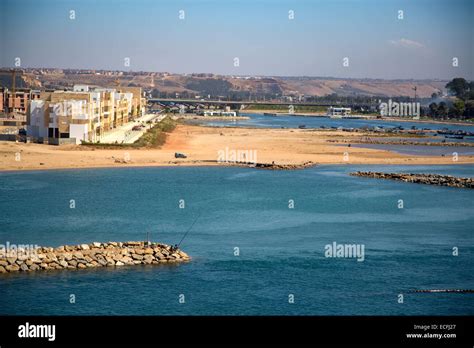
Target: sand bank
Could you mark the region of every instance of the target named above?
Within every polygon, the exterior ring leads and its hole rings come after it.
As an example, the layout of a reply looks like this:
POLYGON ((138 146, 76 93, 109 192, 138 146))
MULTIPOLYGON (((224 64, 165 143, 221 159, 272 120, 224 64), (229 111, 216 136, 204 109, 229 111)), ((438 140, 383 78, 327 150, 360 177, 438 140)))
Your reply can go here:
POLYGON ((360 138, 361 134, 336 131, 289 129, 268 129, 222 128, 185 125, 178 125, 168 137, 164 146, 160 149, 97 149, 73 145, 56 146, 7 142, 0 142, 0 170, 26 170, 72 168, 128 167, 139 166, 229 165, 233 163, 218 163, 219 151, 231 150, 229 151, 247 150, 255 153, 257 163, 274 163, 280 165, 299 165, 309 162, 320 164, 401 164, 405 165, 454 164, 474 163, 474 156, 460 156, 455 163, 451 157, 444 157, 405 155, 383 150, 350 147, 328 143, 327 140, 347 140, 360 138), (174 159, 174 152, 182 152, 189 156, 185 159, 174 159))

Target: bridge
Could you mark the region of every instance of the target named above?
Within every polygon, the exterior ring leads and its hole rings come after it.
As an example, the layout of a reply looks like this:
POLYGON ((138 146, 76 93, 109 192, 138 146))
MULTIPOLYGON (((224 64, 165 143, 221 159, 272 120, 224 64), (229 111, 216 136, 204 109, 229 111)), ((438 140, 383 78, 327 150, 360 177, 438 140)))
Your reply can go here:
POLYGON ((323 107, 338 106, 350 107, 353 108, 358 107, 368 108, 372 106, 379 106, 375 103, 366 103, 348 102, 343 104, 341 103, 325 101, 319 102, 291 102, 269 101, 240 101, 224 100, 190 99, 159 98, 158 98, 147 99, 147 103, 154 104, 159 104, 167 106, 179 104, 182 105, 204 105, 208 107, 212 105, 215 106, 229 106, 233 109, 241 109, 242 106, 251 105, 260 105, 283 106, 288 107, 292 105, 296 108, 299 106, 319 106, 323 107))

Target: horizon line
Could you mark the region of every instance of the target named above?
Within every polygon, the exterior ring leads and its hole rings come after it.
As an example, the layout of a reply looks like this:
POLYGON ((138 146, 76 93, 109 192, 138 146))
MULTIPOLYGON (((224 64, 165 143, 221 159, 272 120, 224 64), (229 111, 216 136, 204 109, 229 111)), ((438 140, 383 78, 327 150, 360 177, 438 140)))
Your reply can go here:
POLYGON ((126 73, 156 73, 161 74, 165 73, 173 75, 179 75, 183 76, 197 74, 207 74, 226 77, 257 77, 280 78, 305 78, 322 79, 345 80, 373 80, 396 81, 441 81, 439 82, 449 81, 455 78, 463 78, 468 81, 472 81, 472 79, 460 76, 454 77, 450 79, 445 79, 437 77, 429 78, 392 78, 370 77, 342 77, 328 76, 306 75, 269 75, 247 74, 240 75, 238 74, 224 74, 208 72, 200 72, 184 73, 165 71, 137 70, 103 69, 105 68, 74 68, 52 67, 0 67, 0 71, 5 70, 31 70, 35 69, 56 70, 68 70, 91 71, 123 72, 126 73))

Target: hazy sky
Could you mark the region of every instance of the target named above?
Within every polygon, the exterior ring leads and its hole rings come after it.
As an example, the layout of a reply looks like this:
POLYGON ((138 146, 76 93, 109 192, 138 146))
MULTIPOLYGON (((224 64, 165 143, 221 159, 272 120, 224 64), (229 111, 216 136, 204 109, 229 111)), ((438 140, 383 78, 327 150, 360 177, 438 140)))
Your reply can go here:
POLYGON ((438 78, 447 79, 458 76, 474 79, 474 0, 281 0, 162 0, 0 0, 0 66, 12 67, 16 57, 21 58, 22 67, 44 67, 163 71, 180 73, 207 72, 220 74, 293 76, 297 75, 369 78, 438 78), (453 56, 459 58, 459 67, 452 67, 453 56), (349 67, 343 67, 343 57, 349 57, 349 67), (404 10, 404 20, 397 19, 399 10, 404 10), (239 57, 239 67, 234 66, 234 57, 239 57), (130 67, 124 66, 125 58, 130 58, 130 67), (70 19, 70 10, 75 11, 76 19, 70 19), (289 19, 289 10, 294 10, 294 19, 289 19), (179 19, 180 10, 184 11, 185 19, 179 19))

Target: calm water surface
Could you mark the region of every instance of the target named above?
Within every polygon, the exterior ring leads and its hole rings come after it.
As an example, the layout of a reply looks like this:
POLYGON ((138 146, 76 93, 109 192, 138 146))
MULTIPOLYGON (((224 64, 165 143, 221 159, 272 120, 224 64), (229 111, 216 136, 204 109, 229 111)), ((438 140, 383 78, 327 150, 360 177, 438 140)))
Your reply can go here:
MULTIPOLYGON (((440 123, 408 122, 385 121, 379 120, 349 119, 333 119, 324 117, 290 116, 267 116, 260 114, 252 114, 242 113, 242 116, 246 116, 250 118, 246 120, 217 120, 211 121, 191 120, 186 122, 219 127, 246 127, 269 128, 297 128, 301 125, 305 125, 307 129, 316 128, 323 126, 327 128, 336 127, 355 128, 372 127, 391 128, 400 126, 407 130, 414 126, 419 129, 425 128, 435 130, 446 128, 452 130, 461 130, 474 132, 474 125, 438 124, 440 123)), ((465 141, 469 140, 472 137, 465 137, 465 141)), ((453 142, 453 139, 448 140, 453 142)))
POLYGON ((474 165, 425 167, 379 166, 325 166, 296 171, 262 171, 244 168, 150 168, 71 170, 11 173, 0 173, 0 241, 54 246, 102 241, 144 240, 147 230, 155 241, 177 243, 199 214, 200 217, 181 247, 194 258, 190 263, 170 266, 135 266, 122 268, 9 274, 0 276, 0 314, 36 314, 71 315, 102 314, 145 315, 249 315, 350 315, 354 314, 449 315, 474 314, 474 294, 408 294, 410 289, 474 288, 474 191, 353 177, 347 173, 358 170, 403 171, 453 174, 473 177, 474 165), (333 242, 365 244, 365 260, 324 258, 324 246, 333 242), (396 296, 405 293, 405 302, 398 305, 396 296), (288 294, 295 294, 295 304, 288 304, 288 294), (452 247, 459 247, 459 257, 452 256, 452 247), (76 295, 76 304, 69 304, 70 293, 76 295), (185 199, 185 209, 178 209, 179 199, 185 199), (76 200, 76 209, 69 209, 70 199, 76 200), (185 294, 185 304, 178 303, 179 294, 185 294), (294 200, 294 209, 287 208, 289 199, 294 200), (400 198, 404 203, 404 210, 397 207, 400 198), (240 256, 233 255, 236 247, 240 249, 240 256))

